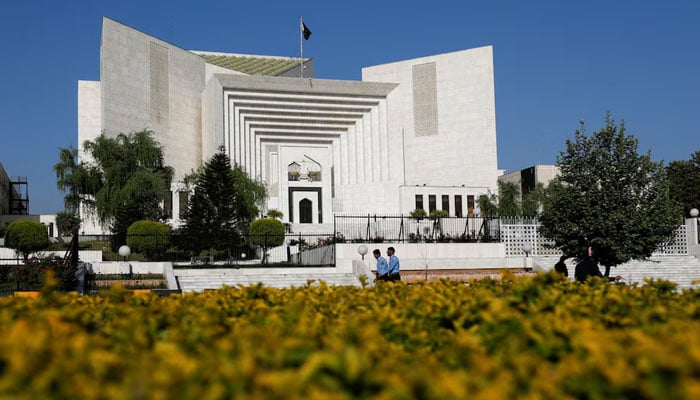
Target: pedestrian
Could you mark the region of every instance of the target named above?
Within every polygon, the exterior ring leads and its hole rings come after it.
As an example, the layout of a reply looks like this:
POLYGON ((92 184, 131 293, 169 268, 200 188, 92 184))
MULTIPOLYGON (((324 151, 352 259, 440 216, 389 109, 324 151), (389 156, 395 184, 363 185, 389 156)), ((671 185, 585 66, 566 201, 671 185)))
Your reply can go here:
MULTIPOLYGON (((586 257, 580 262, 576 265, 575 270, 575 279, 579 282, 584 282, 590 277, 595 277, 604 278, 603 274, 600 272, 597 261, 597 257, 592 247, 589 246, 588 248, 586 257)), ((620 280, 622 276, 613 277, 606 278, 611 282, 620 280)))
POLYGON ((394 247, 388 247, 387 254, 389 258, 388 263, 389 277, 391 281, 401 281, 400 272, 400 265, 399 258, 395 255, 395 251, 394 247))
POLYGON ((373 256, 376 258, 377 268, 375 272, 376 280, 383 281, 389 281, 390 277, 388 264, 385 258, 381 257, 380 249, 374 249, 373 252, 373 256))
POLYGON ((554 271, 563 275, 568 278, 568 269, 566 265, 565 260, 569 257, 563 256, 562 256, 559 261, 554 266, 554 271))

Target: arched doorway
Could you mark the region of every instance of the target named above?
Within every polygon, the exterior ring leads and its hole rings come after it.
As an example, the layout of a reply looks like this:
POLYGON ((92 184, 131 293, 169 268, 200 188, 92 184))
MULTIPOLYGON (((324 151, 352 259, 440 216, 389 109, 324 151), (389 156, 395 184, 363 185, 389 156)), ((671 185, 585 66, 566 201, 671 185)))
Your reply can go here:
POLYGON ((312 209, 313 209, 312 205, 312 201, 306 198, 299 201, 299 223, 312 223, 312 214, 313 216, 312 209))

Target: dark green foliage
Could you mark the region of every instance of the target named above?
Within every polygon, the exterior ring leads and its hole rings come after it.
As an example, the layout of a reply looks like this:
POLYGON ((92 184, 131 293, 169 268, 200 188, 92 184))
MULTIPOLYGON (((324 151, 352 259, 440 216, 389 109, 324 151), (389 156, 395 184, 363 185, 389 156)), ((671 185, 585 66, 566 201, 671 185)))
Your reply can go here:
POLYGON ((48 234, 45 226, 38 222, 26 220, 18 220, 9 224, 5 233, 5 246, 13 249, 22 254, 26 261, 30 253, 45 249, 48 245, 48 234))
POLYGON ((81 222, 79 216, 75 213, 68 211, 62 211, 57 213, 56 218, 56 223, 58 231, 62 235, 70 235, 73 231, 78 229, 81 222))
POLYGON ((667 172, 670 188, 671 197, 682 209, 685 216, 689 217, 689 211, 694 208, 700 209, 700 149, 692 154, 690 160, 676 161, 671 161, 667 167, 667 172))
POLYGON ((415 209, 410 212, 410 216, 417 219, 425 218, 427 215, 425 210, 421 208, 422 209, 415 209))
POLYGON ((429 213, 429 217, 432 219, 440 218, 444 218, 449 217, 449 212, 445 210, 441 210, 435 209, 429 213))
POLYGON ((281 245, 284 243, 285 235, 285 228, 283 223, 278 220, 270 218, 265 218, 253 221, 250 226, 249 239, 252 243, 263 247, 263 253, 262 262, 264 265, 267 261, 267 249, 271 247, 276 247, 281 245))
POLYGON ((95 194, 99 189, 101 182, 99 174, 95 167, 78 161, 78 150, 73 147, 59 149, 59 161, 53 166, 57 179, 57 188, 67 193, 64 198, 64 204, 66 212, 77 215, 81 204, 84 204, 89 207, 94 206, 94 200, 91 196, 95 194))
POLYGON ((283 223, 277 219, 269 218, 264 218, 253 221, 250 226, 249 237, 250 241, 254 244, 266 247, 276 247, 282 245, 284 242, 285 228, 283 223))
POLYGON ((87 141, 83 144, 85 152, 95 161, 91 163, 76 163, 77 149, 61 149, 58 163, 53 167, 57 175, 59 188, 66 191, 66 211, 77 213, 80 203, 96 215, 101 224, 109 225, 114 237, 112 244, 113 250, 126 242, 126 230, 133 222, 141 220, 159 220, 165 217, 161 204, 169 190, 173 172, 172 168, 164 164, 163 149, 153 137, 153 132, 146 130, 126 135, 121 133, 113 139, 102 134, 93 141, 87 141))
POLYGON ((271 209, 267 211, 267 217, 271 218, 282 219, 284 215, 282 212, 276 209, 271 209))
POLYGON ((498 215, 502 217, 514 217, 522 215, 522 210, 520 202, 520 190, 517 184, 510 182, 506 182, 498 181, 498 188, 499 193, 498 198, 498 215))
POLYGON ((39 259, 33 258, 20 265, 3 266, 0 270, 0 291, 5 292, 19 290, 39 290, 45 287, 47 271, 51 271, 55 279, 56 289, 63 291, 69 291, 74 290, 76 286, 75 269, 66 264, 60 258, 54 257, 47 257, 49 258, 39 259))
POLYGON ((492 193, 482 195, 477 199, 477 203, 479 207, 481 217, 493 217, 498 216, 498 207, 497 196, 492 193))
POLYGON ((248 177, 244 170, 237 165, 232 168, 229 158, 222 147, 204 166, 196 175, 194 191, 189 200, 187 209, 183 213, 182 218, 184 223, 181 234, 183 240, 180 246, 197 254, 206 249, 226 250, 243 246, 243 234, 248 231, 248 225, 259 212, 259 208, 266 196, 266 190, 263 184, 248 177))
POLYGON ((663 165, 652 161, 650 153, 641 155, 637 153, 638 141, 634 136, 626 133, 624 122, 618 126, 608 112, 605 127, 589 136, 585 134, 583 122, 572 140, 567 140, 566 149, 557 159, 562 174, 550 183, 543 213, 540 217, 542 234, 555 242, 556 247, 562 250, 565 255, 581 258, 585 255, 588 246, 592 245, 608 275, 610 267, 630 260, 649 257, 658 246, 668 239, 679 223, 679 214, 671 201, 663 165))
POLYGON ((542 210, 547 196, 547 188, 541 183, 537 183, 535 190, 529 193, 523 197, 522 204, 522 215, 526 217, 531 217, 538 216, 542 210))
POLYGON ((170 227, 162 222, 143 220, 132 223, 127 230, 127 245, 135 252, 142 253, 148 258, 153 258, 154 256, 161 255, 167 250, 170 244, 171 232, 170 227))

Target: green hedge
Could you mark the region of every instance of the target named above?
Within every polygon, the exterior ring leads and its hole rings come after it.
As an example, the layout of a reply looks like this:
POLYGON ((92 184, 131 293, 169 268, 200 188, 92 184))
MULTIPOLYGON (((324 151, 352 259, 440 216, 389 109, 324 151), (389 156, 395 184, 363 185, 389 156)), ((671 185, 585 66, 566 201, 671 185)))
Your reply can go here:
POLYGON ((133 252, 143 253, 148 258, 161 255, 169 248, 171 239, 171 230, 169 226, 161 222, 155 221, 142 220, 133 223, 127 230, 127 244, 133 252))

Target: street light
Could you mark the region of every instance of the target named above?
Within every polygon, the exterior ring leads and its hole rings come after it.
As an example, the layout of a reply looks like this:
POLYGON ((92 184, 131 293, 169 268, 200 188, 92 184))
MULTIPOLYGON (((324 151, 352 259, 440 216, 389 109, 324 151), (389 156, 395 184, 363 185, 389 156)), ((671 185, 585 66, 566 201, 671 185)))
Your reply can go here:
POLYGON ((367 254, 368 250, 367 246, 363 244, 359 246, 357 250, 360 255, 361 255, 363 262, 364 260, 364 256, 367 254))
POLYGON ((531 259, 528 258, 530 252, 531 253, 533 249, 532 243, 526 242, 524 243, 523 243, 521 248, 524 253, 525 253, 525 257, 523 260, 523 267, 526 272, 528 272, 532 270, 531 263, 532 263, 531 259))
POLYGON ((700 212, 697 208, 694 208, 690 210, 690 216, 693 218, 699 217, 698 216, 700 212))
POLYGON ((127 261, 127 259, 129 256, 131 252, 130 248, 126 245, 121 245, 118 250, 118 254, 124 258, 124 261, 127 261))

